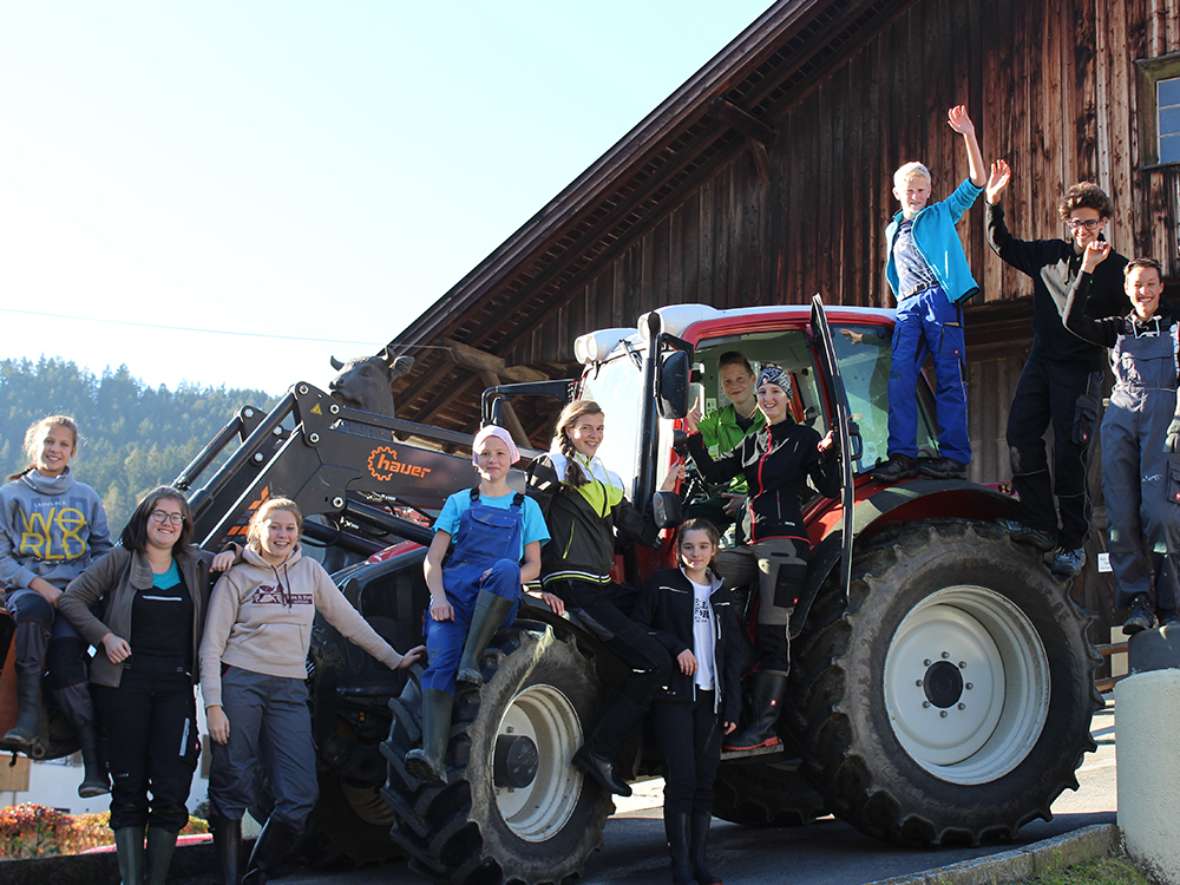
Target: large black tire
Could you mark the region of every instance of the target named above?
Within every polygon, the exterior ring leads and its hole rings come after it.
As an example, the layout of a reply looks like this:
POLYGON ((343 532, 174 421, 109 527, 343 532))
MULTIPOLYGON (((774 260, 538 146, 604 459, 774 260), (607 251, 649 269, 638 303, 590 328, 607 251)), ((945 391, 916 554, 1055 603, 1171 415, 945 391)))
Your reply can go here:
POLYGON ((609 795, 571 766, 570 759, 582 742, 584 724, 592 721, 601 705, 603 690, 592 661, 572 639, 562 638, 546 625, 519 623, 498 636, 481 661, 485 685, 477 690, 463 689, 456 698, 448 754, 449 783, 444 786, 426 784, 407 774, 404 755, 420 741, 419 704, 416 686, 409 686, 401 698, 390 703, 395 717, 383 752, 388 762, 388 783, 384 795, 397 821, 390 835, 411 858, 411 867, 436 880, 454 883, 560 883, 579 875, 591 853, 600 845, 605 820, 613 808, 609 795), (508 804, 519 799, 494 783, 496 747, 511 725, 514 735, 523 734, 550 712, 560 725, 535 730, 538 765, 534 778, 521 795, 534 796, 526 805, 551 810, 515 816, 508 804), (540 784, 553 785, 543 792, 540 784))
POLYGON ((827 814, 823 798, 794 763, 777 762, 767 763, 749 761, 722 762, 714 787, 713 814, 721 819, 748 826, 801 826, 827 814))
POLYGON ((1077 787, 1075 772, 1086 752, 1096 749, 1090 734, 1092 712, 1102 705, 1092 679, 1100 658, 1086 636, 1088 618, 1049 573, 1035 551, 1014 543, 996 523, 949 520, 907 524, 875 538, 857 551, 848 600, 832 582, 818 600, 796 655, 795 686, 806 771, 834 813, 870 836, 923 847, 1009 838, 1027 821, 1050 818, 1050 805, 1064 789, 1077 787), (937 744, 944 735, 953 736, 949 750, 937 744), (1000 636, 988 652, 988 635, 1000 636))

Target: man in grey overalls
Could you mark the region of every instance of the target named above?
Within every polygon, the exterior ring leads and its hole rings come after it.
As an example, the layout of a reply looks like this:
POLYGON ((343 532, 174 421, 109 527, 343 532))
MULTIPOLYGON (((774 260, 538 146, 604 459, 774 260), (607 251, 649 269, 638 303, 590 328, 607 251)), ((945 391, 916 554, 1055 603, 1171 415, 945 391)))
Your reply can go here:
POLYGON ((1112 349, 1111 360, 1116 382, 1101 428, 1103 486, 1110 527, 1110 559, 1116 582, 1118 606, 1130 608, 1124 629, 1129 634, 1153 627, 1157 608, 1163 621, 1175 619, 1180 585, 1180 418, 1177 414, 1178 328, 1176 313, 1159 303, 1163 290, 1161 266, 1154 259, 1138 258, 1127 263, 1124 273, 1124 287, 1132 309, 1127 316, 1093 320, 1085 315, 1085 302, 1093 286, 1093 270, 1109 255, 1110 245, 1096 242, 1087 247, 1081 273, 1072 287, 1064 316, 1065 327, 1079 336, 1112 349))

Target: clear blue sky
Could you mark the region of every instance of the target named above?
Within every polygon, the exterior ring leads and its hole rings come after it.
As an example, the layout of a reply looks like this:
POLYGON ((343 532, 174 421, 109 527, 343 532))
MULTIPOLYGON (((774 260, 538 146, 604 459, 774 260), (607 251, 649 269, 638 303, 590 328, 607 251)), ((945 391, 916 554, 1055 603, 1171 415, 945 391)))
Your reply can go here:
POLYGON ((63 356, 98 372, 123 363, 149 383, 255 386, 277 392, 299 379, 326 384, 329 357, 370 353, 397 333, 760 14, 770 0, 598 0, 592 3, 516 0, 496 2, 163 2, 0 2, 0 323, 3 357, 63 356), (298 341, 170 331, 96 321, 105 318, 128 322, 308 337, 298 341))

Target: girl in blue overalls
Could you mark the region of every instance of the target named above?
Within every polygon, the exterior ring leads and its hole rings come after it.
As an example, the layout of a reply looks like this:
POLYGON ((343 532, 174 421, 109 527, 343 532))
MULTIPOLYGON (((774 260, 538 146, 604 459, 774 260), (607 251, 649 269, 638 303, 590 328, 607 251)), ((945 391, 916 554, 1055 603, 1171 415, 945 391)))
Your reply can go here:
POLYGON ((1180 466, 1175 457, 1180 450, 1180 417, 1177 413, 1178 348, 1178 316, 1160 302, 1163 289, 1161 266, 1154 259, 1136 258, 1124 267, 1124 286, 1131 308, 1129 315, 1096 320, 1086 316, 1085 304, 1094 286, 1093 270, 1110 254, 1110 244, 1096 241, 1087 247, 1080 274, 1071 289, 1064 314, 1065 327, 1078 336, 1111 349, 1111 362, 1116 381, 1101 427, 1102 480, 1110 533, 1110 560, 1116 583, 1118 606, 1130 609, 1123 629, 1129 634, 1153 627, 1156 607, 1165 621, 1174 619, 1180 598, 1180 466))
POLYGON ((481 476, 479 486, 450 495, 434 525, 435 533, 424 564, 425 577, 431 596, 425 626, 428 666, 422 677, 422 747, 406 753, 408 772, 421 780, 446 783, 446 755, 456 683, 480 684, 479 658, 498 629, 514 619, 524 583, 537 579, 541 560, 540 547, 550 537, 537 502, 513 491, 506 482, 509 470, 520 454, 507 430, 490 425, 479 432, 473 441, 473 462, 481 476))

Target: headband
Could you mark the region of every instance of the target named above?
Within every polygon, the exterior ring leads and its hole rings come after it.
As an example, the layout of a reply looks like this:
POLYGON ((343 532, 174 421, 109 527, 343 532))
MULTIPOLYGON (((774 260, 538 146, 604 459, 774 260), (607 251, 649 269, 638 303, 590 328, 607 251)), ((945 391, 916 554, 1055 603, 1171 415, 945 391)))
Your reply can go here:
POLYGON ((778 365, 772 363, 768 363, 763 365, 756 381, 755 390, 768 383, 778 386, 785 391, 790 392, 791 386, 790 376, 778 365))
POLYGON ((509 432, 505 428, 495 425, 486 425, 475 435, 472 445, 472 464, 478 467, 478 454, 482 445, 487 439, 494 437, 500 440, 506 445, 510 461, 510 465, 516 463, 520 457, 518 448, 509 432))

